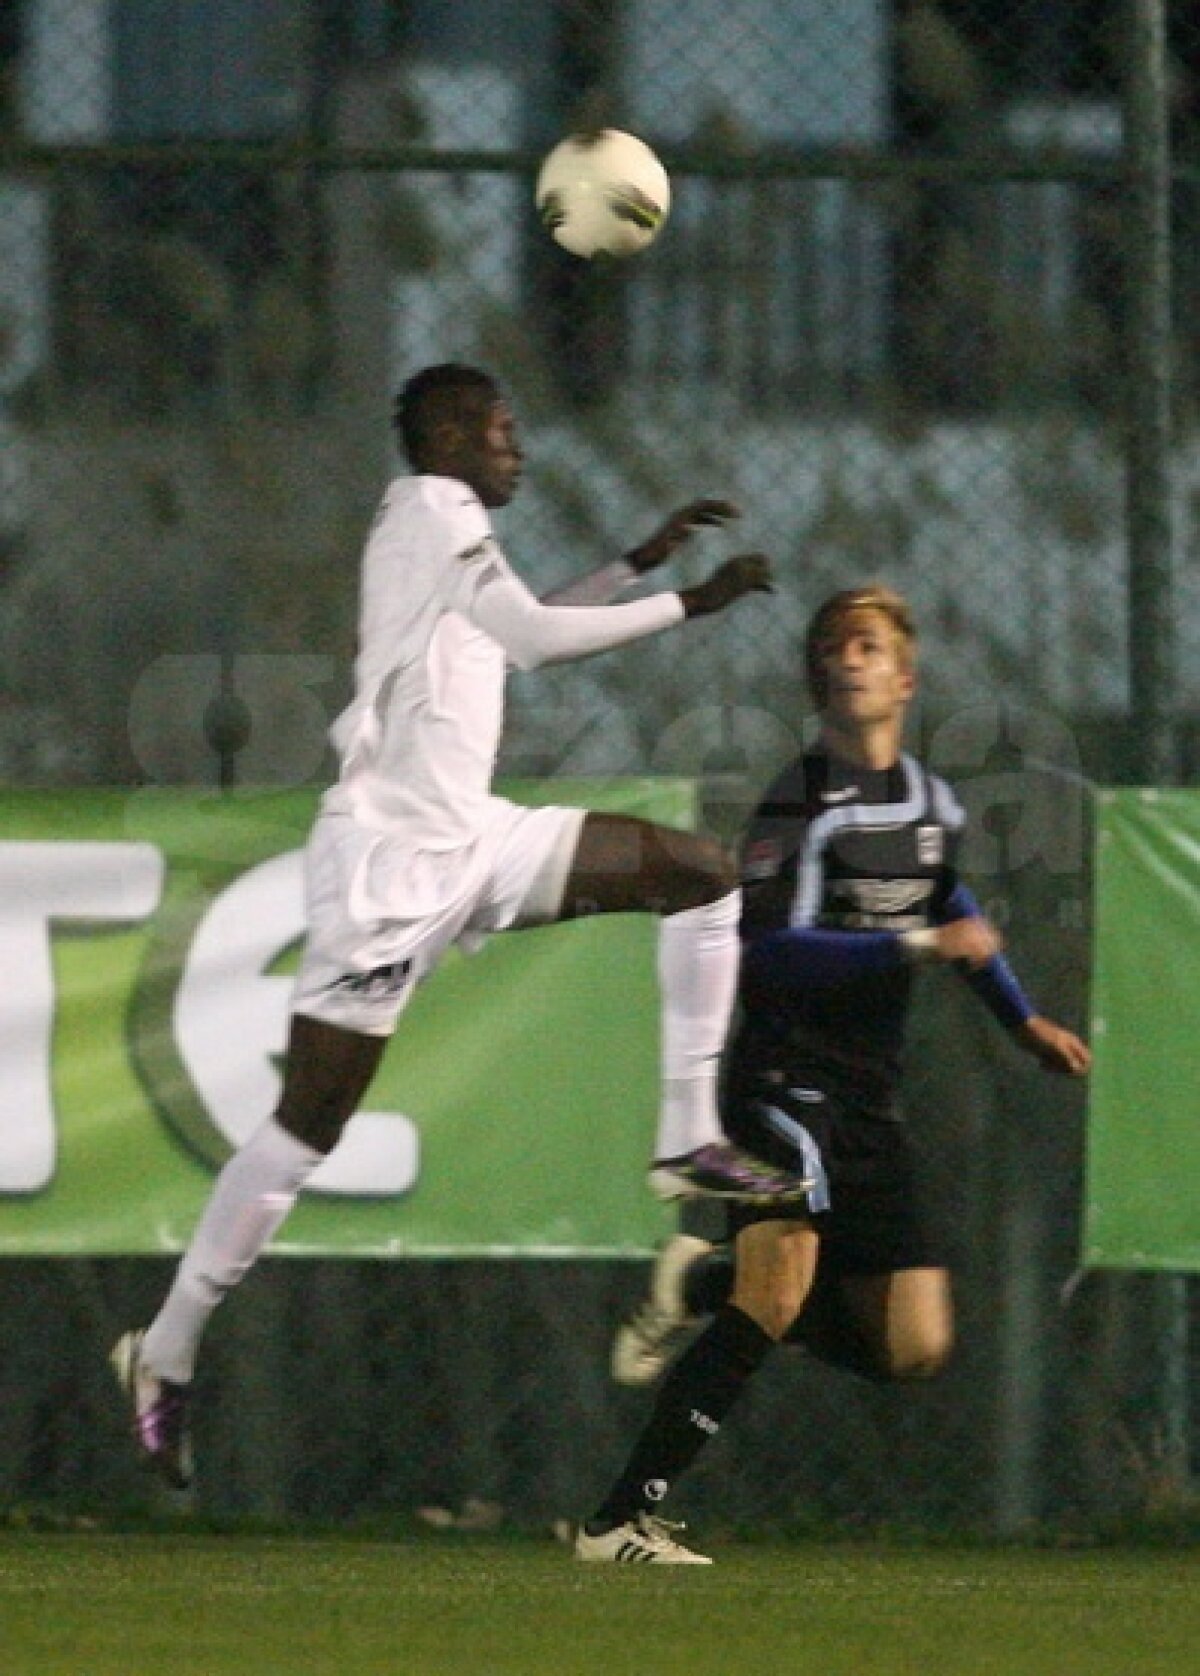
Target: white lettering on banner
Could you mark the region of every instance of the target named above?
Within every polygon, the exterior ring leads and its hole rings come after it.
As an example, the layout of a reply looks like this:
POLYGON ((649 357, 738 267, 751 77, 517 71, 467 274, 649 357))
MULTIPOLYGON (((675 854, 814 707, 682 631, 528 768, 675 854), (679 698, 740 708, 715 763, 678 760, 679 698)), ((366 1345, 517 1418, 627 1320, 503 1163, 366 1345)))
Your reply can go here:
POLYGON ((142 922, 154 911, 162 895, 163 859, 156 846, 137 842, 0 842, 0 969, 4 974, 4 998, 0 1013, 0 1053, 5 1071, 0 1087, 0 1192, 31 1193, 45 1188, 53 1177, 56 1154, 56 1131, 51 1078, 51 1043, 56 1002, 49 927, 54 920, 82 923, 142 922))
MULTIPOLYGON (((216 898, 197 927, 175 1001, 176 1041, 195 1088, 213 1122, 231 1145, 239 1146, 276 1105, 281 1081, 272 1059, 285 1049, 292 979, 268 974, 270 965, 304 934, 303 853, 294 851, 267 860, 241 875, 216 898)), ((411 1190, 419 1168, 419 1136, 415 1123, 401 1114, 360 1112, 351 1119, 338 1146, 307 1183, 314 1190, 343 1195, 394 1196, 411 1190)))

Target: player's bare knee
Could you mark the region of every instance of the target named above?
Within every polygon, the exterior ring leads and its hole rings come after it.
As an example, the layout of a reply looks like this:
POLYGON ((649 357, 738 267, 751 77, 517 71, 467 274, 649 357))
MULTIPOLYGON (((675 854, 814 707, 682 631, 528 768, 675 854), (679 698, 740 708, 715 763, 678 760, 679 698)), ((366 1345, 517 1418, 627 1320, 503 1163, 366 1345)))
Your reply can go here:
POLYGON ((691 836, 686 852, 675 857, 675 893, 677 904, 674 911, 700 907, 729 895, 737 887, 738 879, 736 864, 731 854, 715 840, 705 837, 691 836))
POLYGON ((788 1285, 734 1291, 731 1302, 758 1325, 770 1337, 777 1342, 782 1341, 801 1312, 804 1300, 802 1290, 788 1285))
POLYGON ((917 1383, 933 1379, 945 1369, 952 1350, 952 1339, 948 1336, 893 1350, 886 1357, 883 1373, 888 1380, 900 1383, 917 1383))
POLYGON ((736 860, 732 853, 714 840, 705 840, 708 863, 705 876, 708 888, 707 900, 718 900, 728 895, 739 886, 739 873, 736 860))

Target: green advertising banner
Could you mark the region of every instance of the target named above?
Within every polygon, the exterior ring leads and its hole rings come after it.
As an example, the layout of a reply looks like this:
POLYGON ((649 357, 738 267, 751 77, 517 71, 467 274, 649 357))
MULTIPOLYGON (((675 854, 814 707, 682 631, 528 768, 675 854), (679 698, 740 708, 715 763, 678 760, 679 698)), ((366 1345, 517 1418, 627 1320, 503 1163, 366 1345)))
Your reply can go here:
MULTIPOLYGON (((221 1161, 273 1107, 303 918, 301 848, 315 804, 315 792, 197 794, 160 789, 123 792, 9 792, 0 819, 0 1254, 106 1255, 175 1253, 186 1242, 221 1161)), ((453 953, 408 1009, 362 1111, 313 1180, 272 1248, 282 1253, 351 1256, 642 1253, 665 1231, 668 1216, 644 1186, 657 1104, 658 1004, 652 919, 625 915, 494 937, 473 957, 453 953)), ((507 785, 507 794, 527 802, 575 803, 691 825, 694 792, 684 781, 555 781, 507 785)))
POLYGON ((1121 790, 1100 793, 1097 814, 1095 969, 1093 983, 1093 1070, 1090 1089, 1084 1257, 1090 1265, 1155 1270, 1200 1270, 1200 792, 1183 790, 1121 790))

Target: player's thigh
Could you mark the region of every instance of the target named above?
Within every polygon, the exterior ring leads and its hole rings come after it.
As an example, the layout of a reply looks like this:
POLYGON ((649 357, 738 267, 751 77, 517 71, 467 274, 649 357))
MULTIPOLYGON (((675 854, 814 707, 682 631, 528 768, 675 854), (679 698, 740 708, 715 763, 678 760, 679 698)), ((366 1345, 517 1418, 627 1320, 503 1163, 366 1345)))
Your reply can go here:
POLYGON ((771 1337, 780 1340, 802 1310, 815 1276, 819 1239, 811 1223, 795 1218, 763 1218, 740 1227, 735 1240, 735 1276, 730 1302, 754 1320, 771 1337))
POLYGON ((942 1267, 912 1267, 879 1274, 845 1275, 840 1282, 844 1303, 878 1361, 882 1371, 897 1379, 918 1379, 936 1374, 947 1360, 953 1345, 954 1328, 953 1305, 948 1271, 942 1267))
POLYGON ((585 810, 553 805, 530 808, 494 799, 479 854, 484 867, 461 942, 468 947, 494 932, 556 923, 561 917, 564 898, 586 819, 585 810))
POLYGON ((642 911, 670 914, 685 911, 729 894, 736 886, 736 873, 730 856, 714 839, 633 817, 592 811, 586 816, 564 893, 561 917, 568 918, 592 913, 642 911))

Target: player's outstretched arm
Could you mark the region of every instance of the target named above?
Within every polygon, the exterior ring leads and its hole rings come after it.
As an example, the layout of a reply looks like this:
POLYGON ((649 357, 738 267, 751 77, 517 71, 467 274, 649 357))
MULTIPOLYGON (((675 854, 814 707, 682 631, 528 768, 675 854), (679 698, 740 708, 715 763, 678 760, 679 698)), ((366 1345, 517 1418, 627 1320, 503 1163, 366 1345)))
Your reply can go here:
POLYGON ((728 522, 741 516, 740 508, 729 500, 705 498, 692 501, 673 512, 659 529, 645 542, 626 553, 625 561, 636 573, 643 574, 657 568, 672 558, 696 530, 711 527, 722 527, 728 522))
MULTIPOLYGON (((1083 1075, 1090 1069, 1091 1051, 1077 1035, 1039 1013, 1001 952, 999 935, 979 912, 944 923, 935 932, 914 934, 920 939, 935 936, 939 944, 937 958, 953 959, 968 982, 1019 1046, 1032 1055, 1049 1071, 1069 1075, 1083 1075)), ((963 889, 958 901, 973 903, 973 898, 963 889)))
POLYGON ((1014 1032, 1014 1039, 1049 1071, 1060 1074, 1079 1076, 1087 1073, 1091 1063, 1090 1049, 1076 1034, 1041 1015, 1035 1014, 1023 1022, 1014 1032))
POLYGON ((742 555, 724 562, 705 582, 692 589, 653 594, 633 602, 588 608, 581 606, 558 608, 540 603, 514 575, 500 556, 485 546, 462 565, 454 606, 503 647, 512 662, 523 669, 590 656, 660 632, 689 617, 720 611, 748 592, 770 590, 770 562, 761 554, 742 555))
POLYGON ((677 510, 646 542, 632 549, 621 558, 607 563, 541 595, 541 603, 552 606, 596 606, 610 603, 647 573, 659 567, 675 554, 694 531, 706 527, 718 527, 740 515, 740 509, 728 500, 703 499, 691 502, 677 510))
POLYGON ((718 613, 749 593, 773 591, 771 560, 761 553, 736 555, 722 564, 702 583, 679 591, 685 615, 689 618, 718 613))

